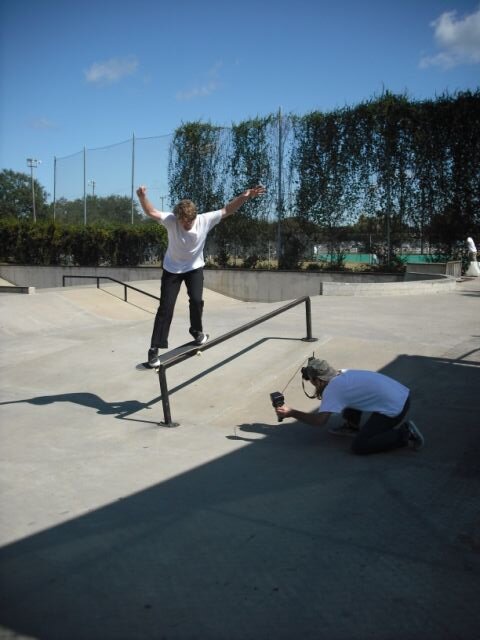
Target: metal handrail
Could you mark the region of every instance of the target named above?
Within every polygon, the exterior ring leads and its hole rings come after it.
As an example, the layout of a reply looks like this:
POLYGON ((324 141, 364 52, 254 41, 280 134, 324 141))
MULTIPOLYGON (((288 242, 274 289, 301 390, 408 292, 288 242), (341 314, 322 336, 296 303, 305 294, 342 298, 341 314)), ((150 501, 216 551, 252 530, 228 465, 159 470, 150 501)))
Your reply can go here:
POLYGON ((172 421, 170 408, 169 395, 166 377, 166 370, 170 367, 175 365, 195 355, 200 351, 205 351, 231 338, 300 304, 305 303, 306 313, 306 324, 307 336, 301 339, 306 342, 313 342, 318 340, 312 336, 311 321, 311 302, 309 296, 304 296, 293 301, 259 318, 241 326, 187 352, 175 355, 170 359, 160 362, 158 369, 159 380, 164 417, 164 421, 159 424, 172 428, 180 425, 172 421))
MULTIPOLYGON (((172 421, 170 407, 168 387, 166 377, 166 370, 171 367, 195 355, 200 351, 205 351, 247 330, 272 318, 300 304, 305 303, 306 319, 306 329, 307 333, 306 337, 300 340, 311 343, 318 340, 312 336, 311 313, 311 303, 309 295, 297 299, 275 310, 218 337, 213 339, 198 347, 187 352, 175 355, 161 363, 158 368, 158 373, 164 417, 164 421, 159 424, 169 427, 175 427, 180 425, 172 421)), ((97 280, 97 288, 100 288, 99 283, 100 279, 108 280, 124 286, 124 299, 127 303, 127 288, 146 295, 159 301, 158 297, 132 286, 108 276, 86 275, 63 275, 62 280, 62 286, 65 287, 65 278, 88 278, 97 280)))
POLYGON ((88 275, 62 275, 62 286, 65 287, 65 278, 77 278, 96 279, 97 283, 97 288, 101 288, 99 283, 100 279, 109 280, 118 284, 122 285, 124 288, 124 301, 127 302, 127 288, 152 298, 160 302, 160 298, 143 290, 108 276, 88 275))

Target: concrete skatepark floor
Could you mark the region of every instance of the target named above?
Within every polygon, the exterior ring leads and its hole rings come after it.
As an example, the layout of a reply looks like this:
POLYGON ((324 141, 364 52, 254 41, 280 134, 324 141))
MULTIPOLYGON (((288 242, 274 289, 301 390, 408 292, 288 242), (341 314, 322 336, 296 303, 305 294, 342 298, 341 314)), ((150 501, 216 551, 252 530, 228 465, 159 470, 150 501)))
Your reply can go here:
MULTIPOLYGON (((115 286, 38 290, 34 296, 7 294, 0 296, 2 352, 1 424, 0 639, 253 639, 275 638, 475 640, 478 636, 480 617, 477 604, 480 573, 480 403, 480 283, 473 279, 458 283, 457 291, 430 296, 371 298, 312 297, 312 324, 317 343, 305 343, 305 312, 302 304, 167 371, 172 415, 180 427, 164 428, 158 379, 153 372, 136 372, 135 365, 145 359, 156 301, 133 295, 127 305, 115 286), (312 411, 318 405, 303 395, 298 370, 313 351, 337 367, 375 369, 399 379, 413 389, 412 415, 428 441, 422 452, 402 451, 365 457, 351 455, 348 440, 289 420, 279 425, 270 404, 269 392, 283 389, 289 405, 312 411)), ((215 337, 280 307, 284 303, 244 303, 206 290, 205 329, 215 337)), ((171 333, 171 346, 187 341, 189 303, 181 292, 171 333)), ((158 282, 133 283, 157 295, 158 282)))

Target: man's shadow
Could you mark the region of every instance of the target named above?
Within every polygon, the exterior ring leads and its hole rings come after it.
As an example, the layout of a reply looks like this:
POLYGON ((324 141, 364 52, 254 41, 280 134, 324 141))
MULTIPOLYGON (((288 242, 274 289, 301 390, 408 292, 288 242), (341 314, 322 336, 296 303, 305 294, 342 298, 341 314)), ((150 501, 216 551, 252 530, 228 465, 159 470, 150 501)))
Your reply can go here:
POLYGON ((14 401, 0 402, 0 405, 5 405, 21 403, 27 403, 38 406, 43 406, 59 402, 68 402, 95 409, 99 415, 116 415, 117 418, 122 419, 129 415, 143 409, 149 409, 158 399, 145 403, 140 402, 136 400, 131 400, 116 402, 107 402, 97 395, 89 392, 74 392, 47 396, 41 396, 14 401))

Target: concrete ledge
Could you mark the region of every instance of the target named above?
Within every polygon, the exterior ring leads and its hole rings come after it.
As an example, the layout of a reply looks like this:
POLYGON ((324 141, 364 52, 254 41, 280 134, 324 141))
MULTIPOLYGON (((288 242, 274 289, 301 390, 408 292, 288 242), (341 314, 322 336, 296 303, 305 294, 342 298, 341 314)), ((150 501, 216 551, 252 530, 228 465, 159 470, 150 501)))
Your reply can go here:
POLYGON ((360 284, 344 282, 338 282, 324 283, 322 294, 328 296, 360 296, 367 297, 376 296, 419 295, 443 293, 456 289, 456 279, 445 276, 440 276, 440 279, 420 280, 415 281, 411 280, 393 283, 366 283, 360 284))
POLYGON ((0 293, 10 293, 17 294, 15 293, 26 294, 35 294, 35 287, 27 286, 4 285, 0 285, 0 293))

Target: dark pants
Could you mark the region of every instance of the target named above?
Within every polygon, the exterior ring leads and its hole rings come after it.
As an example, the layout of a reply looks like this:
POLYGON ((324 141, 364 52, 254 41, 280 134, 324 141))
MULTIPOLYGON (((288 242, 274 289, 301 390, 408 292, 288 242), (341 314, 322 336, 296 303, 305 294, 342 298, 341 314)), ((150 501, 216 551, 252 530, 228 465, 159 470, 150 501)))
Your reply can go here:
POLYGON ((162 348, 168 348, 168 337, 177 298, 182 282, 185 282, 189 299, 190 321, 190 333, 194 338, 203 331, 202 324, 203 302, 202 298, 203 294, 203 268, 199 268, 185 273, 175 274, 169 272, 164 269, 162 274, 161 285, 160 303, 156 314, 151 341, 151 347, 162 348))
MULTIPOLYGON (((352 451, 357 454, 367 454, 381 452, 406 446, 408 442, 408 432, 406 428, 393 428, 402 423, 410 407, 410 397, 409 395, 402 410, 396 417, 389 417, 380 413, 372 413, 366 422, 360 429, 358 434, 354 439, 352 445, 352 451)), ((347 421, 356 425, 360 424, 362 412, 351 408, 344 410, 343 415, 347 421)))

